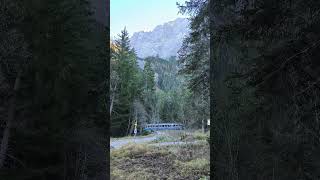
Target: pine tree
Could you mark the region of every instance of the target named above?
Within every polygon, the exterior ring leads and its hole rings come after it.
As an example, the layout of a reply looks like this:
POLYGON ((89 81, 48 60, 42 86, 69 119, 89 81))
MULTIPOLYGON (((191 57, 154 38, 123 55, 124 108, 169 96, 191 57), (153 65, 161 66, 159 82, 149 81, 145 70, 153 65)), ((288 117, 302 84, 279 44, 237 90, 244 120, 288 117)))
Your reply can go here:
MULTIPOLYGON (((115 93, 115 98, 113 107, 112 118, 112 125, 111 123, 112 131, 112 135, 124 135, 127 131, 128 124, 132 123, 134 102, 141 91, 141 75, 138 69, 137 60, 136 54, 135 54, 133 49, 130 46, 129 35, 125 28, 119 36, 119 38, 115 41, 115 45, 116 49, 113 51, 112 58, 112 62, 113 66, 111 67, 113 74, 116 74, 118 82, 117 89, 115 93)), ((114 81, 117 79, 113 79, 114 81)))
MULTIPOLYGON (((105 97, 107 89, 105 79, 107 72, 107 56, 105 46, 106 39, 100 37, 106 37, 107 33, 102 25, 91 20, 90 5, 85 1, 57 1, 48 0, 44 1, 13 1, 25 9, 22 18, 12 27, 17 29, 20 35, 15 37, 25 37, 17 39, 19 43, 13 43, 18 46, 26 42, 30 55, 28 65, 24 70, 20 83, 22 88, 15 96, 15 104, 18 109, 12 125, 12 144, 9 140, 10 151, 4 163, 4 167, 1 171, 1 177, 6 179, 81 179, 85 177, 95 179, 105 171, 106 162, 100 140, 104 138, 107 124, 106 120, 107 116, 105 97), (82 166, 82 172, 75 168, 75 164, 82 166)), ((12 36, 7 36, 10 43, 17 40, 12 36)), ((9 19, 4 19, 0 22, 8 25, 9 19)), ((20 69, 14 68, 13 75, 20 69)), ((8 99, 4 99, 5 104, 8 104, 8 99)), ((1 69, 6 67, 1 63, 1 69)), ((16 57, 20 53, 14 53, 16 57)), ((7 8, 1 6, 2 10, 7 8)))
POLYGON ((22 31, 18 27, 22 20, 25 14, 24 10, 19 2, 13 1, 2 0, 0 3, 1 8, 0 13, 1 20, 0 28, 0 32, 2 35, 0 39, 1 44, 0 49, 0 75, 3 79, 2 87, 0 89, 4 88, 5 92, 5 96, 10 97, 7 99, 3 99, 0 101, 4 102, 8 99, 8 103, 2 103, 8 107, 1 107, 6 109, 8 113, 0 119, 4 119, 5 128, 3 130, 0 148, 0 169, 2 169, 6 161, 8 152, 8 147, 12 144, 10 144, 12 133, 11 133, 13 124, 15 123, 17 106, 18 94, 21 88, 21 80, 24 75, 29 64, 30 54, 26 40, 22 31), (6 90, 3 85, 10 86, 6 90))
POLYGON ((144 77, 145 88, 143 88, 147 91, 154 91, 155 89, 155 73, 153 69, 152 68, 151 63, 150 61, 146 61, 144 67, 143 73, 144 77))
POLYGON ((195 126, 205 120, 209 118, 209 73, 209 61, 210 57, 209 48, 210 40, 209 36, 210 32, 209 25, 209 0, 191 0, 182 5, 177 3, 181 13, 185 13, 190 15, 190 26, 191 34, 184 39, 181 49, 178 52, 179 73, 185 75, 188 87, 188 88, 194 95, 189 97, 194 102, 193 106, 189 106, 190 110, 187 110, 195 115, 191 123, 195 126))
POLYGON ((125 27, 118 36, 118 39, 115 40, 115 45, 117 49, 117 53, 116 54, 118 59, 125 59, 128 55, 129 57, 130 51, 130 45, 129 34, 126 29, 125 27))

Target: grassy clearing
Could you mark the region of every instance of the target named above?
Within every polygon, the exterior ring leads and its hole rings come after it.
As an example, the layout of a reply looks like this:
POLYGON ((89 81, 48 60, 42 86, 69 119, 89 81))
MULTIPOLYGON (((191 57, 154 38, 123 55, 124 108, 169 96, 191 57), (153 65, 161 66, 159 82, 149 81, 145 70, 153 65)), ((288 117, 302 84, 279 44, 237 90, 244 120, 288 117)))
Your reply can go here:
POLYGON ((188 145, 171 146, 161 147, 154 147, 147 144, 130 144, 116 150, 111 150, 111 180, 130 180, 134 179, 139 180, 159 179, 178 180, 187 179, 191 180, 208 179, 209 175, 209 145, 204 141, 203 143, 188 145))
POLYGON ((152 143, 170 142, 184 141, 186 142, 203 141, 208 141, 209 135, 210 137, 210 132, 203 133, 201 130, 198 130, 191 133, 186 132, 182 131, 166 131, 165 135, 161 136, 157 139, 151 142, 152 143))
POLYGON ((207 140, 209 137, 210 136, 210 132, 204 133, 197 131, 194 133, 193 132, 193 137, 197 140, 207 140))
POLYGON ((193 159, 189 161, 184 162, 177 160, 175 162, 175 166, 181 168, 181 174, 184 176, 189 176, 190 172, 191 173, 195 176, 205 174, 209 171, 209 167, 210 165, 208 160, 203 158, 196 158, 198 159, 193 159))
POLYGON ((184 134, 181 136, 181 140, 189 142, 192 141, 208 141, 209 136, 210 138, 210 133, 209 131, 204 133, 200 130, 196 130, 198 131, 195 131, 191 133, 184 134))
POLYGON ((155 140, 151 141, 151 143, 155 143, 168 142, 173 142, 178 141, 178 139, 174 137, 170 136, 161 136, 155 140))

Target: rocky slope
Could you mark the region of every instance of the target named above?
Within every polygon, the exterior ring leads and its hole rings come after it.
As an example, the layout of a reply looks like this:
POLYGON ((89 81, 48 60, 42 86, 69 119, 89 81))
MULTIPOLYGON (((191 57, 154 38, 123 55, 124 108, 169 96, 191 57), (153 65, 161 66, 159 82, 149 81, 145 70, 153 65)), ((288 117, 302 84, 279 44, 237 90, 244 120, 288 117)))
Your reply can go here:
POLYGON ((152 31, 148 32, 143 31, 134 33, 130 40, 131 45, 136 51, 138 57, 143 58, 150 56, 158 56, 162 58, 168 58, 171 56, 176 56, 178 51, 182 44, 183 39, 189 32, 189 23, 188 19, 183 18, 179 18, 175 20, 165 23, 166 24, 156 26, 152 31))

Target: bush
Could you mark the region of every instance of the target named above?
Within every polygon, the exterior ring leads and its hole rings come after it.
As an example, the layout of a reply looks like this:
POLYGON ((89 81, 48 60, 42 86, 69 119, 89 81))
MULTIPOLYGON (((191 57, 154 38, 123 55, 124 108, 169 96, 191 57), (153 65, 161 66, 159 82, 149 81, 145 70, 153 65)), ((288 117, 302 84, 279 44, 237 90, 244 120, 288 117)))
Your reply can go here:
POLYGON ((185 177, 193 177, 197 176, 201 174, 204 174, 209 175, 208 173, 210 170, 210 163, 208 159, 201 158, 197 158, 190 161, 185 162, 177 161, 176 159, 175 164, 175 166, 180 168, 181 170, 181 175, 185 177))
POLYGON ((131 144, 124 146, 117 150, 111 151, 111 158, 122 158, 127 157, 132 158, 136 156, 136 155, 143 154, 149 151, 149 150, 148 146, 147 146, 140 144, 139 145, 135 144, 131 144))
POLYGON ((140 134, 140 135, 144 136, 152 134, 154 132, 151 130, 149 131, 143 130, 142 131, 140 134))
POLYGON ((196 140, 207 140, 208 136, 206 133, 199 132, 195 132, 194 135, 193 135, 196 140))
POLYGON ((173 142, 177 140, 173 137, 169 136, 160 136, 160 137, 153 141, 151 142, 155 143, 168 142, 173 142))

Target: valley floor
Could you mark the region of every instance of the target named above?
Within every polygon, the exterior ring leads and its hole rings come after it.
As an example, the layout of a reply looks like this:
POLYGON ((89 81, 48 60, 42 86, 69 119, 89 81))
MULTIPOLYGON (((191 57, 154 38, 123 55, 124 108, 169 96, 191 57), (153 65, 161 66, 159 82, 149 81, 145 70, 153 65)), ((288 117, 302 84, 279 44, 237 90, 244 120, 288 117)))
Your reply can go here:
POLYGON ((157 139, 143 143, 137 144, 130 143, 125 145, 120 148, 114 149, 111 150, 111 161, 110 165, 111 171, 111 180, 133 180, 131 179, 139 180, 162 179, 172 180, 177 179, 202 180, 209 179, 209 172, 210 166, 209 161, 210 157, 208 139, 209 133, 193 132, 195 133, 180 133, 176 134, 172 133, 167 133, 157 137, 157 139), (179 142, 185 142, 183 143, 177 143, 179 142))

